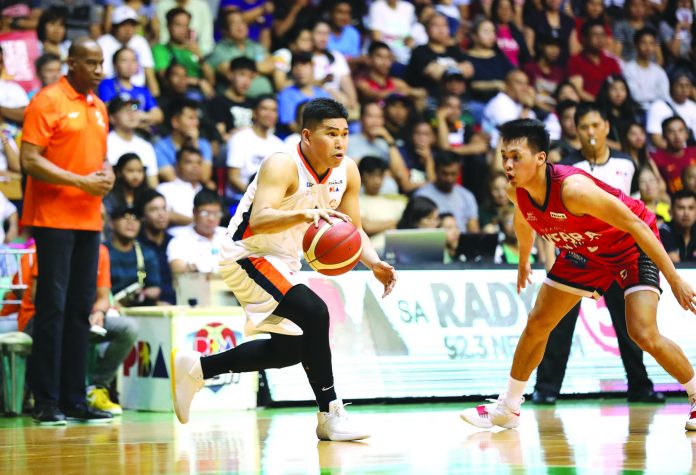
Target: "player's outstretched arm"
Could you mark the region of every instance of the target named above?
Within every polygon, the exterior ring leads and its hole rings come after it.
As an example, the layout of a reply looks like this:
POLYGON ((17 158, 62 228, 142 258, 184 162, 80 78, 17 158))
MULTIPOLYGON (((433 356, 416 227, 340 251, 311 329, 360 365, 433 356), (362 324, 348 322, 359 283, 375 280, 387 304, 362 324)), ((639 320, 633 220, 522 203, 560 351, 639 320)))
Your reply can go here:
POLYGON ((600 188, 589 178, 579 175, 575 175, 565 180, 562 192, 562 199, 568 211, 576 215, 591 215, 619 229, 631 234, 641 248, 659 268, 669 283, 678 302, 685 310, 689 310, 696 314, 696 294, 691 286, 683 279, 679 275, 664 248, 649 226, 634 214, 623 202, 600 188))
POLYGON ((530 257, 534 242, 535 237, 535 233, 520 211, 517 204, 515 187, 508 185, 507 194, 509 198, 515 205, 515 211, 513 219, 514 230, 518 241, 519 251, 519 257, 517 283, 517 293, 519 294, 531 281, 530 277, 532 272, 530 261, 530 257))
POLYGON ((362 242, 362 253, 360 259, 364 265, 371 269, 376 279, 380 281, 384 286, 384 290, 383 297, 386 297, 392 290, 397 280, 397 275, 393 266, 381 260, 374 249, 368 236, 362 229, 359 202, 359 194, 361 183, 360 175, 357 166, 350 158, 346 163, 347 173, 347 187, 337 210, 348 215, 361 234, 362 242))

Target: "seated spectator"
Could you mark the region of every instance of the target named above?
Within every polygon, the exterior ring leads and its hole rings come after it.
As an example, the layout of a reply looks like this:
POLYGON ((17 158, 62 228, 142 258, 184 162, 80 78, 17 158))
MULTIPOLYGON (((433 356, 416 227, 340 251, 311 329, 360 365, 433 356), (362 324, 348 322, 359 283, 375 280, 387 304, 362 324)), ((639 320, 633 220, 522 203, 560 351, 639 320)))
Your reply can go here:
POLYGON ((437 204, 431 199, 425 196, 412 196, 409 200, 405 208, 401 218, 397 224, 397 229, 433 229, 438 227, 439 223, 439 214, 437 204))
POLYGON ((201 151, 191 146, 184 146, 176 153, 176 179, 160 184, 157 189, 165 198, 168 207, 170 227, 170 231, 174 236, 184 228, 193 222, 193 203, 195 195, 202 189, 202 165, 203 161, 201 151))
POLYGON ((674 194, 677 191, 682 188, 681 179, 681 173, 683 169, 690 165, 696 164, 696 146, 687 146, 688 132, 684 121, 680 116, 675 116, 665 120, 662 125, 664 140, 666 144, 666 148, 657 150, 651 154, 651 156, 665 181, 670 194, 674 194))
POLYGON ((313 27, 313 53, 314 79, 319 84, 336 100, 342 103, 348 110, 351 118, 357 115, 358 107, 357 94, 348 63, 342 53, 330 50, 328 45, 330 30, 329 24, 323 21, 318 21, 313 27))
POLYGON ((293 79, 289 76, 291 69, 291 64, 293 55, 301 53, 312 53, 314 48, 312 30, 309 26, 301 26, 293 28, 289 31, 286 37, 287 46, 279 49, 273 52, 272 56, 274 63, 273 80, 276 90, 281 90, 293 85, 293 79))
POLYGON ((584 23, 581 30, 583 47, 581 51, 570 58, 567 71, 570 81, 575 85, 583 101, 594 102, 601 85, 607 77, 613 74, 621 75, 621 68, 617 60, 605 53, 603 48, 607 40, 607 36, 604 23, 597 20, 592 20, 584 23))
POLYGON ((367 68, 356 76, 355 85, 361 102, 372 101, 381 102, 394 93, 403 95, 420 102, 425 101, 428 92, 423 88, 412 88, 403 80, 390 74, 394 59, 393 55, 386 43, 376 41, 369 44, 367 68))
MULTIPOLYGON (((94 344, 108 342, 105 352, 99 352, 93 366, 87 375, 87 404, 93 408, 109 412, 113 415, 122 414, 122 408, 110 399, 108 388, 112 385, 118 369, 131 350, 137 338, 137 323, 130 317, 115 316, 110 312, 111 266, 108 248, 102 244, 99 249, 96 285, 96 296, 89 318, 89 325, 102 327, 107 332, 103 337, 93 333, 91 337, 94 344)), ((33 334, 33 317, 35 313, 34 299, 36 282, 38 274, 38 260, 34 254, 23 254, 21 261, 23 283, 26 287, 22 294, 18 318, 18 330, 29 334, 33 334)))
POLYGON ((138 125, 141 121, 140 116, 139 103, 134 99, 123 100, 119 95, 108 104, 109 120, 112 128, 107 137, 107 158, 111 165, 116 165, 119 159, 125 154, 135 154, 141 161, 144 168, 149 186, 154 188, 158 183, 158 171, 157 160, 154 148, 149 141, 144 140, 135 133, 138 125))
MULTIPOLYGON (((370 6, 366 25, 369 30, 369 36, 372 41, 381 41, 387 44, 394 53, 397 62, 402 65, 408 65, 411 57, 411 50, 413 43, 410 33, 413 27, 417 22, 414 5, 406 0, 375 0, 370 6)), ((443 15, 444 26, 448 28, 446 20, 443 15)))
MULTIPOLYGON (((654 102, 658 100, 665 101, 669 99, 669 80, 666 73, 662 67, 654 61, 655 52, 659 50, 655 31, 648 28, 644 28, 637 31, 634 36, 635 48, 635 58, 623 64, 623 72, 633 99, 640 104, 643 110, 647 111, 654 102)), ((640 4, 646 0, 633 0, 633 3, 640 4)))
MULTIPOLYGON (((647 140, 647 136, 644 127, 637 123, 629 125, 622 140, 622 150, 630 155, 637 169, 649 168, 653 171, 658 183, 658 193, 661 200, 669 202, 670 198, 667 192, 667 186, 659 171, 658 167, 648 153, 647 140)), ((638 174, 634 174, 634 182, 631 187, 633 191, 638 190, 638 174)))
POLYGON ((273 134, 278 120, 278 103, 273 95, 258 97, 253 110, 253 126, 242 129, 232 135, 227 145, 227 156, 228 180, 233 192, 241 198, 248 186, 252 177, 256 175, 262 160, 275 153, 285 151, 285 143, 273 134))
POLYGON ((352 15, 352 3, 348 0, 335 0, 331 6, 329 13, 328 22, 331 30, 328 41, 328 48, 339 52, 345 56, 349 63, 361 55, 361 39, 360 32, 351 24, 353 20, 352 15))
POLYGON ((362 183, 362 189, 359 197, 360 203, 360 212, 363 229, 369 237, 377 252, 381 253, 384 249, 384 231, 396 228, 405 208, 406 198, 402 195, 395 194, 389 195, 381 194, 380 192, 387 169, 387 165, 382 159, 368 155, 362 158, 358 166, 362 183))
POLYGON ((173 275, 189 272, 211 273, 217 271, 219 267, 220 252, 227 230, 219 225, 222 214, 222 208, 217 194, 205 189, 196 194, 193 204, 193 225, 187 227, 178 235, 172 239, 167 248, 167 255, 171 270, 173 275))
POLYGON ((523 34, 517 26, 522 24, 522 4, 508 0, 493 0, 491 7, 491 19, 494 23, 498 49, 503 53, 515 68, 519 68, 530 59, 530 55, 523 34))
POLYGON ((313 57, 311 53, 300 53, 292 57, 291 74, 294 80, 294 85, 288 87, 279 92, 278 96, 279 112, 279 122, 288 129, 293 132, 298 131, 298 125, 294 121, 295 113, 297 105, 302 102, 317 98, 328 98, 332 96, 324 89, 315 85, 313 61, 313 57))
POLYGON ((230 68, 227 76, 228 82, 224 91, 209 102, 208 109, 223 140, 227 141, 235 130, 251 126, 253 110, 253 100, 248 97, 249 89, 257 73, 255 62, 241 55, 230 62, 230 68))
POLYGON ((124 100, 132 99, 137 101, 139 106, 139 122, 138 127, 146 131, 162 122, 164 117, 162 111, 148 89, 144 87, 135 85, 130 81, 137 70, 137 60, 135 51, 128 47, 124 47, 114 52, 113 61, 115 76, 104 80, 99 84, 98 95, 106 103, 110 102, 117 96, 124 100))
POLYGON ((690 165, 685 167, 681 174, 682 184, 684 189, 692 191, 696 193, 696 165, 690 165))
POLYGON ((556 102, 553 96, 559 85, 567 78, 564 69, 557 64, 562 50, 559 38, 547 36, 538 37, 537 55, 535 61, 528 61, 523 65, 522 69, 528 77, 530 84, 534 89, 536 98, 535 105, 539 108, 546 112, 553 112, 556 102))
MULTIPOLYGON (((44 11, 52 9, 61 11, 65 17, 65 25, 67 29, 67 38, 72 41, 79 37, 86 36, 93 38, 97 38, 101 35, 101 31, 99 18, 102 9, 100 4, 96 3, 92 0, 71 0, 67 3, 66 0, 39 0, 32 2, 33 6, 31 18, 38 19, 44 11)), ((26 29, 34 29, 36 25, 36 20, 33 20, 34 25, 30 20, 22 26, 26 29)))
POLYGON ((400 149, 401 154, 408 172, 409 182, 415 185, 422 185, 435 181, 435 175, 434 158, 438 150, 436 146, 437 139, 434 131, 429 122, 420 119, 411 126, 411 133, 406 142, 400 149))
POLYGON ((16 128, 12 124, 6 123, 0 123, 0 179, 8 176, 10 172, 12 173, 19 174, 21 170, 19 154, 19 149, 14 135, 16 128))
MULTIPOLYGON (((639 31, 653 31, 653 39, 657 40, 656 32, 657 30, 656 25, 650 20, 650 13, 647 0, 626 0, 624 4, 624 18, 617 21, 613 26, 613 35, 620 52, 620 58, 626 63, 635 61, 639 55, 638 51, 639 47, 636 35, 639 31)), ((652 55, 648 59, 655 62, 660 65, 664 63, 661 48, 657 47, 652 51, 652 55)), ((629 84, 632 90, 636 90, 633 86, 632 81, 629 80, 629 84)), ((624 73, 628 79, 628 75, 624 65, 624 73)), ((640 98, 634 97, 639 102, 641 102, 640 98)))
POLYGON ((13 241, 18 236, 18 218, 16 206, 8 200, 2 192, 0 192, 0 246, 3 244, 7 244, 13 241))
POLYGON ((59 80, 62 75, 62 62, 59 56, 52 53, 45 53, 35 60, 36 73, 41 85, 28 93, 28 98, 30 99, 42 88, 55 83, 59 80))
POLYGON ((693 191, 687 190, 679 190, 672 197, 672 204, 670 213, 672 218, 671 222, 665 223, 659 228, 661 240, 666 251, 674 263, 683 262, 691 262, 696 261, 696 195, 693 191))
POLYGON ((236 11, 241 13, 244 20, 248 26, 248 38, 261 44, 267 49, 271 47, 271 28, 273 21, 273 14, 275 7, 273 0, 219 0, 219 16, 223 15, 226 11, 236 11))
POLYGON ((456 217, 451 213, 440 213, 439 218, 440 222, 439 227, 445 230, 446 234, 444 263, 446 264, 459 261, 459 257, 457 253, 460 235, 461 235, 461 231, 458 227, 456 217))
POLYGON ((103 0, 104 6, 102 17, 102 27, 103 31, 111 31, 112 26, 111 22, 113 10, 118 7, 124 5, 130 6, 138 14, 138 25, 136 28, 136 34, 144 37, 152 44, 156 44, 159 36, 159 31, 160 27, 159 20, 156 15, 156 2, 139 0, 103 0))
MULTIPOLYGON (((514 229, 513 217, 515 212, 514 208, 504 208, 500 210, 499 222, 501 230, 502 238, 495 251, 493 261, 497 264, 519 264, 519 259, 520 253, 519 244, 514 229)), ((536 252, 535 248, 529 258, 529 262, 532 264, 536 262, 536 252)))
POLYGON ((552 163, 558 163, 574 153, 580 149, 581 145, 575 125, 574 116, 578 104, 575 101, 565 100, 558 103, 554 116, 558 122, 560 129, 560 134, 559 138, 552 141, 548 159, 552 163))
POLYGON ((442 153, 436 159, 435 166, 436 182, 426 184, 415 192, 413 196, 419 196, 429 198, 436 203, 439 212, 452 213, 457 219, 457 226, 465 232, 474 233, 480 232, 478 209, 478 205, 473 194, 457 183, 460 170, 458 157, 451 153, 442 153))
POLYGON ((68 52, 71 42, 67 39, 66 12, 63 8, 52 7, 43 11, 38 20, 38 24, 36 30, 39 43, 39 51, 41 55, 51 54, 57 57, 61 64, 60 70, 63 74, 67 73, 67 62, 68 52))
POLYGON ((485 132, 490 133, 490 147, 496 148, 499 137, 498 127, 508 121, 520 118, 536 118, 536 114, 533 109, 535 101, 534 90, 530 87, 528 79, 525 73, 519 70, 512 70, 506 76, 503 90, 493 97, 485 106, 483 113, 483 122, 482 126, 485 132))
POLYGON ((160 295, 160 275, 157 257, 152 249, 140 245, 136 238, 139 234, 141 225, 140 218, 140 211, 136 208, 121 207, 114 210, 110 213, 112 233, 111 241, 106 243, 111 261, 111 279, 114 302, 121 307, 156 305, 160 295))
POLYGON ((199 104, 189 99, 184 99, 172 103, 168 111, 169 123, 171 133, 157 141, 154 145, 156 155, 160 181, 164 182, 174 180, 176 176, 175 169, 177 153, 184 145, 198 149, 203 159, 202 169, 200 181, 207 183, 211 181, 213 152, 211 143, 200 135, 199 104))
POLYGON ((153 250, 158 259, 161 291, 158 301, 172 305, 176 304, 176 297, 172 282, 172 277, 167 256, 167 249, 169 242, 174 238, 167 230, 169 223, 169 217, 166 200, 163 195, 155 190, 149 189, 144 192, 139 204, 143 214, 141 229, 138 239, 141 244, 153 250))
POLYGON ((659 26, 660 38, 661 43, 665 45, 668 57, 673 60, 684 59, 689 59, 694 37, 694 5, 692 0, 669 0, 666 4, 659 26))
POLYGON ((225 27, 223 31, 223 39, 216 43, 212 52, 206 60, 210 67, 224 77, 228 72, 231 60, 241 56, 247 57, 255 62, 257 70, 260 74, 254 78, 249 90, 249 96, 253 97, 264 94, 269 94, 273 92, 272 84, 266 75, 272 75, 275 67, 273 59, 262 45, 248 38, 248 27, 241 12, 234 10, 228 10, 221 13, 220 21, 225 27))
POLYGON ((145 191, 149 188, 148 184, 145 178, 145 171, 143 163, 138 155, 134 153, 124 153, 118 160, 114 167, 115 179, 113 188, 103 200, 103 204, 108 215, 118 209, 136 207, 145 191))
POLYGON ((167 12, 166 16, 167 28, 169 39, 167 43, 160 43, 153 46, 152 51, 155 72, 161 78, 169 66, 174 62, 182 65, 186 70, 187 86, 198 89, 207 97, 212 97, 214 93, 213 85, 214 81, 214 72, 204 60, 198 44, 190 29, 191 14, 183 8, 177 7, 167 12))
POLYGON ((658 148, 666 148, 666 143, 662 133, 662 124, 664 120, 676 115, 680 116, 686 124, 692 135, 696 135, 696 102, 692 99, 693 93, 693 80, 691 74, 684 70, 679 70, 670 78, 670 97, 666 100, 658 100, 652 103, 647 114, 647 118, 646 129, 649 135, 651 143, 658 148))
POLYGON ((169 33, 167 28, 166 17, 167 12, 177 7, 184 7, 191 15, 190 26, 191 34, 196 40, 199 46, 201 54, 204 57, 212 52, 214 44, 214 37, 213 33, 214 17, 209 3, 204 0, 186 0, 182 2, 181 0, 158 0, 156 6, 156 14, 159 26, 159 42, 166 44, 169 40, 169 33))
MULTIPOLYGON (((551 38, 558 38, 561 49, 559 60, 559 65, 564 66, 569 56, 569 40, 574 28, 574 19, 565 13, 564 9, 565 3, 560 0, 545 0, 541 2, 541 9, 531 12, 525 16, 525 25, 524 32, 530 54, 534 56, 538 56, 537 45, 541 37, 551 38)), ((534 2, 526 2, 525 7, 534 6, 534 2)))
POLYGON ((202 103, 207 98, 199 89, 189 86, 185 66, 174 62, 163 73, 161 94, 157 99, 159 106, 165 113, 167 120, 171 114, 170 112, 174 104, 186 100, 191 100, 198 104, 202 103))
POLYGON ((384 118, 384 126, 396 143, 397 147, 402 147, 408 139, 408 135, 416 116, 416 113, 413 101, 406 96, 398 94, 392 94, 385 99, 383 108, 384 118))
POLYGON ((670 211, 670 202, 661 200, 658 178, 653 170, 647 166, 638 170, 638 187, 640 195, 640 199, 644 202, 647 208, 657 216, 659 226, 663 222, 668 222, 671 220, 670 211))
POLYGON ((5 79, 7 72, 4 63, 4 54, 1 46, 0 49, 0 121, 9 126, 12 130, 12 139, 16 138, 19 130, 15 124, 22 124, 24 119, 24 111, 29 102, 29 98, 23 88, 17 83, 13 81, 5 79))
POLYGON ((640 121, 640 107, 633 99, 625 79, 620 75, 609 75, 603 83, 597 95, 597 103, 604 112, 607 118, 609 125, 609 132, 607 138, 607 142, 610 147, 617 149, 621 149, 621 138, 630 124, 640 121))
POLYGON ((149 44, 145 38, 136 34, 136 28, 138 24, 138 14, 131 8, 125 4, 114 9, 112 15, 112 28, 110 33, 100 36, 97 41, 101 48, 104 56, 103 71, 104 77, 109 78, 115 76, 114 58, 116 51, 128 46, 135 54, 136 60, 136 67, 130 78, 132 84, 136 86, 146 86, 154 98, 159 96, 159 87, 154 70, 154 62, 149 44))
POLYGON ((390 174, 384 181, 381 193, 386 194, 398 193, 400 189, 407 189, 414 188, 410 182, 407 170, 402 156, 393 138, 384 126, 384 118, 383 111, 377 103, 371 102, 363 105, 361 115, 361 132, 352 136, 348 143, 347 154, 359 163, 362 158, 369 155, 380 158, 387 164, 390 174))
POLYGON ((505 173, 501 171, 494 171, 488 181, 487 194, 479 206, 479 222, 483 233, 497 233, 502 231, 499 219, 502 211, 513 206, 507 196, 508 179, 505 173))
POLYGON ((585 39, 584 30, 586 24, 591 23, 601 25, 604 31, 605 40, 602 43, 601 48, 606 50, 606 52, 616 57, 620 56, 614 41, 610 24, 610 18, 605 8, 603 0, 581 0, 579 6, 579 14, 574 17, 575 26, 573 31, 569 38, 569 48, 571 56, 580 53, 584 47, 584 41, 585 39))

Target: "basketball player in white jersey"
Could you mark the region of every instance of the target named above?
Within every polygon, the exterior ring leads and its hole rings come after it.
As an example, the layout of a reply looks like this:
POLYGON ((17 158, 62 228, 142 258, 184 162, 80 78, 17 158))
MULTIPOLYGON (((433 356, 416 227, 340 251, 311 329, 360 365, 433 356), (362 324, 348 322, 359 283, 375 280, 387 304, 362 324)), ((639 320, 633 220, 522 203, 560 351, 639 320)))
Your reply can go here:
POLYGON ((329 317, 327 305, 310 289, 297 281, 303 236, 309 225, 317 225, 319 219, 352 221, 362 235, 362 252, 360 259, 384 286, 384 297, 390 293, 397 279, 395 268, 380 260, 361 227, 358 197, 361 183, 357 165, 345 155, 348 137, 347 112, 343 105, 331 99, 315 99, 306 103, 302 116, 301 140, 293 154, 275 153, 263 161, 256 177, 249 186, 230 224, 222 253, 220 273, 243 307, 247 317, 245 334, 270 333, 270 339, 251 340, 224 352, 208 356, 191 351, 172 351, 172 388, 175 411, 181 423, 188 423, 191 400, 207 379, 226 372, 244 372, 290 366, 301 362, 319 407, 316 435, 323 440, 346 441, 369 437, 368 433, 356 427, 348 418, 342 402, 335 393, 329 339, 329 317))

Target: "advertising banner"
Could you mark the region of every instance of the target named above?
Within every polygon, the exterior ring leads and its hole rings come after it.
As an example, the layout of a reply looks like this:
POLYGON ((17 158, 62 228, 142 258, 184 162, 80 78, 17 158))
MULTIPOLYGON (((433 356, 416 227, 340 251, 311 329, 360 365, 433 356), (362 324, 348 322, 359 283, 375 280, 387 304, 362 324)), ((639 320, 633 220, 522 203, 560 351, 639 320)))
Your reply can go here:
POLYGON ((39 55, 39 45, 37 36, 35 31, 14 31, 6 33, 0 34, 0 46, 2 46, 5 73, 7 77, 2 79, 10 79, 16 82, 23 87, 26 92, 27 92, 42 85, 35 73, 35 69, 34 64, 39 55))

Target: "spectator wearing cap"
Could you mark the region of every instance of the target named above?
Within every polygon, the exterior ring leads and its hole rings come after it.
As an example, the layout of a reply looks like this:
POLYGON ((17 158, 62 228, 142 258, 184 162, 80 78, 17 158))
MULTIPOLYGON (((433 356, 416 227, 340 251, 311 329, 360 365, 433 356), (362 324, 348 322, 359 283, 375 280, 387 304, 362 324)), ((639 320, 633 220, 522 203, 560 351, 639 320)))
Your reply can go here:
POLYGON ((535 101, 534 89, 529 85, 529 81, 525 73, 519 70, 513 70, 506 75, 504 90, 500 92, 486 104, 483 114, 483 125, 484 131, 490 134, 490 143, 491 147, 496 147, 498 140, 498 127, 508 121, 520 118, 537 118, 533 108, 535 101))
POLYGON ((205 62, 199 46, 190 28, 191 14, 186 10, 180 7, 176 7, 167 12, 166 17, 167 30, 169 34, 169 41, 157 44, 152 47, 155 71, 161 79, 166 70, 172 62, 183 65, 186 71, 188 86, 198 88, 207 96, 212 96, 213 92, 212 84, 214 84, 214 70, 205 62))
POLYGON ((163 195, 155 190, 151 189, 145 191, 140 201, 143 216, 140 234, 138 238, 140 243, 152 249, 157 256, 159 265, 161 294, 158 300, 170 304, 176 304, 176 296, 173 288, 171 271, 167 258, 167 247, 173 237, 167 230, 169 223, 169 215, 167 211, 167 204, 163 195))
POLYGON ((665 101, 669 99, 669 80, 664 69, 653 61, 658 48, 656 32, 648 28, 644 28, 637 31, 634 36, 635 50, 635 58, 623 64, 623 73, 633 98, 646 112, 653 103, 658 100, 665 101))
POLYGON ((138 16, 138 26, 136 30, 137 34, 143 36, 152 44, 157 43, 159 35, 159 20, 156 15, 156 6, 157 2, 138 0, 102 0, 104 7, 102 17, 102 23, 103 31, 111 31, 112 25, 111 21, 113 10, 123 5, 129 6, 135 10, 138 16))
POLYGON ((372 101, 382 102, 391 94, 396 93, 407 96, 422 104, 427 97, 427 91, 423 88, 410 87, 405 81, 400 78, 389 75, 394 61, 393 53, 385 42, 373 41, 368 48, 368 55, 367 68, 356 76, 355 84, 361 103, 372 101))
POLYGON ((223 140, 228 141, 235 130, 251 126, 253 110, 253 101, 248 94, 252 83, 257 74, 255 61, 243 56, 232 59, 227 76, 227 85, 223 92, 210 101, 207 106, 210 115, 223 140))
POLYGON ((556 90, 561 83, 566 80, 566 74, 564 69, 557 64, 561 54, 562 48, 561 43, 559 38, 538 35, 536 54, 536 60, 526 62, 521 69, 527 74, 530 84, 534 89, 536 93, 536 99, 535 104, 540 109, 547 112, 553 112, 556 102, 553 97, 556 90))
POLYGON ((606 26, 601 20, 590 20, 583 23, 581 31, 583 48, 580 52, 569 59, 567 71, 569 79, 577 88, 582 100, 593 102, 603 82, 612 74, 621 74, 621 68, 617 60, 605 53, 603 49, 607 39, 606 26))
POLYGON ((691 98, 693 95, 693 78, 689 72, 685 70, 677 70, 670 79, 670 97, 663 100, 657 100, 653 102, 648 110, 647 117, 646 130, 653 145, 658 148, 666 148, 666 142, 662 135, 662 124, 665 119, 677 115, 683 119, 692 135, 696 135, 696 102, 691 98))
POLYGON ((200 51, 203 56, 210 54, 215 43, 213 32, 213 28, 215 19, 210 7, 209 3, 204 0, 158 0, 156 7, 156 12, 160 27, 159 36, 159 42, 166 44, 169 40, 169 32, 167 28, 166 18, 167 12, 177 7, 183 8, 191 14, 190 28, 192 37, 198 44, 200 51))
POLYGON ((312 53, 298 53, 293 56, 291 66, 291 74, 295 82, 295 84, 284 89, 278 94, 279 112, 279 123, 291 131, 297 131, 299 124, 294 123, 295 113, 297 105, 308 100, 318 98, 329 98, 332 96, 324 89, 315 85, 313 61, 312 53))
POLYGON ((176 152, 176 178, 172 181, 165 182, 158 185, 157 190, 165 197, 168 208, 171 235, 175 235, 192 222, 193 201, 195 194, 203 188, 201 182, 203 161, 200 150, 190 146, 184 146, 176 152))
POLYGON ((263 94, 273 93, 272 84, 266 75, 273 74, 275 67, 274 61, 266 49, 259 43, 248 38, 248 26, 244 20, 241 12, 234 10, 226 10, 221 14, 219 21, 224 27, 222 31, 224 38, 216 43, 211 53, 205 61, 218 73, 225 76, 229 69, 231 60, 240 56, 244 56, 254 61, 259 75, 255 77, 249 91, 249 96, 253 97, 263 94))
POLYGON ((160 294, 160 275, 157 257, 151 249, 145 246, 141 246, 137 239, 141 226, 141 211, 136 208, 120 207, 113 210, 110 215, 112 233, 111 240, 106 244, 111 262, 111 272, 112 292, 116 303, 123 307, 153 305, 158 301, 160 294))
POLYGON ((135 52, 137 69, 130 78, 133 85, 138 86, 146 86, 154 97, 159 96, 159 87, 154 70, 154 62, 150 45, 144 37, 136 34, 136 28, 138 24, 138 14, 131 8, 125 4, 114 9, 112 15, 112 28, 110 33, 102 35, 97 41, 102 49, 105 60, 103 64, 104 76, 109 79, 115 75, 114 60, 115 53, 125 46, 135 52))
POLYGON ((663 137, 666 147, 662 149, 658 149, 651 153, 651 157, 665 181, 670 194, 673 194, 682 188, 681 177, 681 173, 686 167, 696 164, 696 146, 688 146, 689 131, 683 118, 679 116, 673 116, 664 120, 662 124, 663 137))
POLYGON ((135 51, 128 47, 122 47, 114 53, 113 62, 116 76, 104 80, 99 84, 98 95, 103 101, 108 103, 116 97, 126 100, 132 99, 138 102, 139 108, 139 122, 138 127, 147 131, 163 121, 163 114, 147 87, 134 85, 131 81, 134 73, 137 69, 137 60, 135 51))
POLYGON ((222 208, 217 194, 209 190, 204 189, 197 193, 193 201, 193 224, 185 228, 171 240, 167 248, 167 255, 170 267, 173 275, 189 272, 211 273, 217 272, 220 258, 220 251, 226 236, 226 228, 219 226, 222 215, 222 208))
POLYGON ((127 153, 133 153, 139 157, 145 169, 148 184, 152 187, 158 186, 158 171, 157 160, 154 148, 151 143, 143 139, 135 133, 140 121, 139 103, 133 99, 125 100, 118 96, 110 102, 108 107, 109 119, 112 128, 107 137, 107 158, 112 165, 116 165, 120 157, 127 153))
POLYGON ((442 15, 434 14, 428 20, 426 26, 428 37, 428 43, 415 48, 411 56, 406 73, 406 78, 411 86, 426 88, 431 95, 436 93, 441 77, 446 70, 451 67, 459 69, 466 78, 471 78, 474 73, 473 67, 465 58, 460 49, 452 45, 446 18, 442 15))

